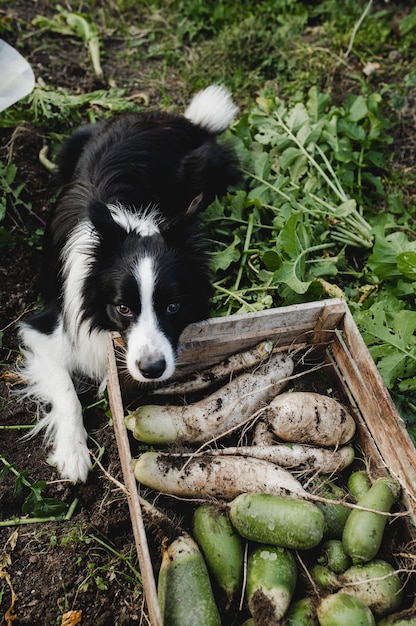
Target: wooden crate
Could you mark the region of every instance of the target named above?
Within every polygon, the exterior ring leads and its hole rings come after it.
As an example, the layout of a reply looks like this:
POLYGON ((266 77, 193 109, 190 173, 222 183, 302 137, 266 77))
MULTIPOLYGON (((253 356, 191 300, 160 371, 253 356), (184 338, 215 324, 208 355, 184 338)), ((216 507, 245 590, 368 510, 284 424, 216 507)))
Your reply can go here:
MULTIPOLYGON (((258 312, 212 319, 188 327, 182 335, 179 349, 177 373, 179 377, 209 366, 264 340, 272 340, 279 351, 304 351, 308 359, 325 367, 338 391, 348 404, 357 422, 357 438, 373 475, 384 475, 387 471, 401 483, 403 504, 409 511, 412 522, 416 524, 416 452, 411 440, 344 301, 333 299, 258 312)), ((109 338, 109 398, 125 483, 128 493, 130 512, 151 626, 162 626, 152 565, 138 497, 138 487, 134 477, 129 442, 124 423, 124 413, 113 346, 120 340, 114 335, 109 338)), ((411 527, 407 524, 410 536, 415 537, 411 527)))

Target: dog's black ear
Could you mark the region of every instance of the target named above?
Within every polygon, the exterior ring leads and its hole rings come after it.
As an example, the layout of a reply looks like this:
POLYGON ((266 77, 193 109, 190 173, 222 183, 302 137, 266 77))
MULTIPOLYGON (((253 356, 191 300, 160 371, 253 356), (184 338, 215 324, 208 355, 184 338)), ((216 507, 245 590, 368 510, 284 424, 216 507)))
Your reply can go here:
POLYGON ((115 222, 107 205, 99 200, 92 200, 89 205, 88 210, 88 214, 91 221, 103 241, 107 241, 112 239, 122 230, 119 225, 115 222))

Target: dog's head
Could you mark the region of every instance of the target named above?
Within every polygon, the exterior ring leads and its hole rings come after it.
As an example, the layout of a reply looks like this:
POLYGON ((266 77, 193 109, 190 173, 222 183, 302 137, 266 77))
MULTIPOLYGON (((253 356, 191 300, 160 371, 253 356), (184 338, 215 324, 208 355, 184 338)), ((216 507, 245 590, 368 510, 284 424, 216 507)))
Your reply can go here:
POLYGON ((125 364, 129 374, 132 378, 141 382, 162 381, 172 376, 175 368, 176 350, 180 334, 188 324, 207 318, 209 311, 209 300, 212 292, 207 257, 198 226, 193 222, 191 213, 195 210, 192 206, 182 219, 169 224, 155 211, 150 209, 143 214, 133 213, 121 205, 107 205, 96 201, 90 205, 90 218, 96 234, 94 253, 90 256, 89 269, 84 281, 83 296, 83 316, 90 321, 92 327, 119 331, 125 342, 125 364))

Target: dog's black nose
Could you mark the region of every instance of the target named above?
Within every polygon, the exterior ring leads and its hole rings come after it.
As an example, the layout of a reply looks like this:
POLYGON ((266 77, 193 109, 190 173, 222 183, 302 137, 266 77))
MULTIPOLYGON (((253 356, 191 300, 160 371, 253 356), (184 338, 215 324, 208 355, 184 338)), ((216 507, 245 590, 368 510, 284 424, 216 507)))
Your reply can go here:
POLYGON ((164 372, 166 368, 166 362, 164 358, 162 358, 155 360, 151 360, 143 359, 137 362, 137 365, 140 371, 144 378, 151 379, 156 379, 160 377, 164 372))

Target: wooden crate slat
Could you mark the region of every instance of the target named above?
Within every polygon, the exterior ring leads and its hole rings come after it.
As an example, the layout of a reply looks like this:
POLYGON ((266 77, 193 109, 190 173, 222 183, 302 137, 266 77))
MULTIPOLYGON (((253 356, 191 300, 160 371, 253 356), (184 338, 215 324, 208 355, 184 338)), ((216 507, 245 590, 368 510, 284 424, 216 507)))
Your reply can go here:
POLYGON ((415 448, 388 392, 356 326, 349 311, 345 316, 343 330, 345 341, 339 332, 335 335, 331 348, 336 361, 344 376, 365 419, 366 425, 378 448, 386 466, 400 482, 404 490, 404 500, 416 522, 416 455, 415 448))
POLYGON ((156 583, 154 578, 152 564, 138 496, 138 486, 134 476, 130 445, 124 420, 124 411, 121 397, 113 340, 117 343, 118 335, 110 333, 108 343, 108 389, 109 401, 113 419, 115 433, 127 496, 132 527, 143 585, 151 626, 163 626, 157 594, 156 583))
POLYGON ((181 376, 189 367, 207 367, 238 351, 242 351, 264 340, 270 340, 283 348, 311 343, 311 336, 317 329, 316 341, 327 345, 331 338, 331 330, 335 329, 345 312, 345 304, 340 300, 326 300, 321 302, 291 306, 259 312, 212 319, 196 324, 190 325, 181 336, 178 359, 178 372, 181 376))

